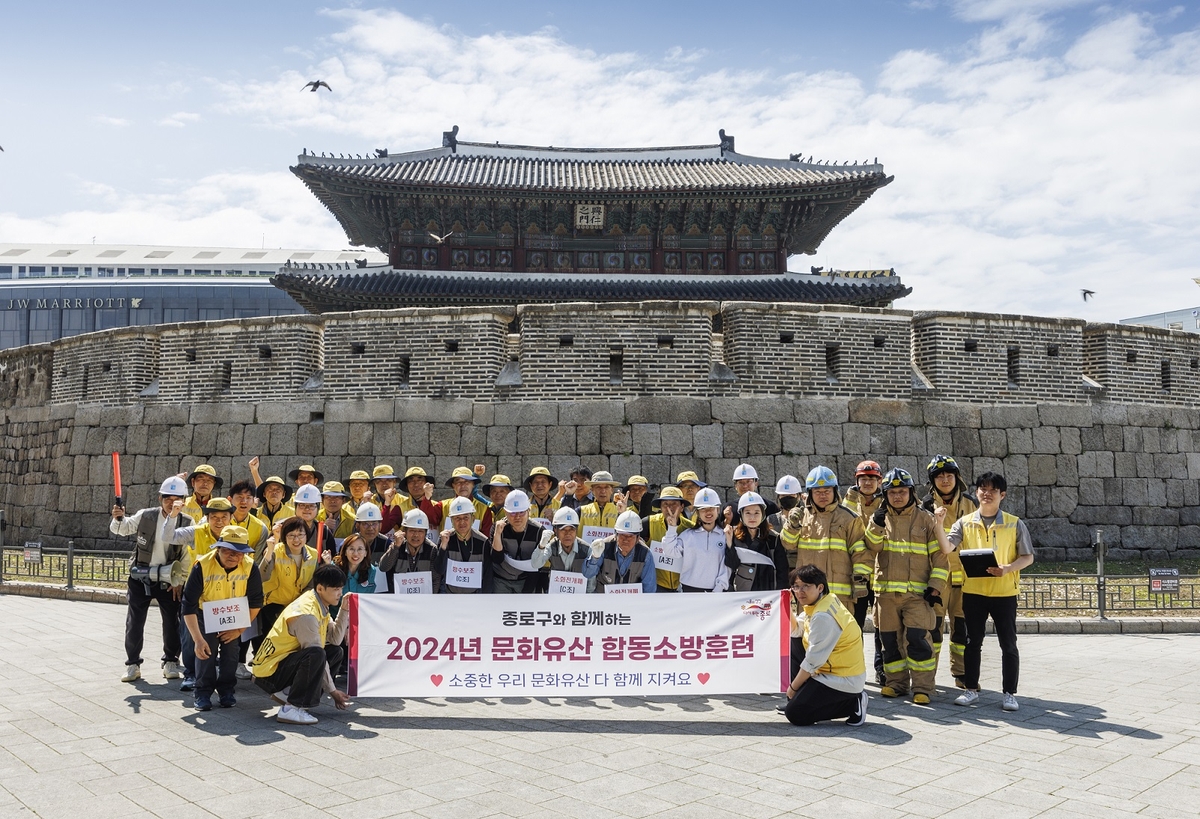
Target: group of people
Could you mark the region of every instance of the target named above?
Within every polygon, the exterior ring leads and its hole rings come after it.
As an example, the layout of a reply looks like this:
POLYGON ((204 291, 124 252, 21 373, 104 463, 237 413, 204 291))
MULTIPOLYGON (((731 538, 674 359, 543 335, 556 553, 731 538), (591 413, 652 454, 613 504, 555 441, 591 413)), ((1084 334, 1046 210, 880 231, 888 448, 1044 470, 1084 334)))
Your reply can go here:
POLYGON ((169 478, 159 488, 159 505, 130 514, 114 505, 110 531, 136 539, 128 588, 125 682, 140 679, 144 627, 151 601, 157 601, 163 620, 163 674, 194 693, 197 710, 234 706, 236 680, 252 678, 280 704, 278 721, 305 724, 317 721, 310 711, 327 692, 340 709, 348 703, 333 682, 344 667, 345 593, 547 593, 555 572, 583 576, 578 585, 590 592, 684 593, 789 590, 792 597, 792 682, 780 710, 796 725, 844 716, 851 725, 864 723, 867 703, 862 629, 868 609, 874 608, 876 681, 884 698, 911 695, 917 704, 930 703, 945 623, 949 618, 951 671, 962 692, 954 702, 972 706, 979 698, 980 653, 986 620, 992 616, 1003 654, 1003 708, 1015 711, 1018 665, 1015 630, 1018 573, 1034 559, 1025 524, 999 509, 1007 487, 1003 475, 978 475, 973 500, 953 458, 937 454, 930 463, 924 499, 909 472, 863 460, 844 496, 835 471, 818 465, 802 480, 786 474, 775 484, 775 502, 762 497, 754 466, 741 463, 733 473, 734 495, 728 504, 692 470, 654 494, 646 477, 634 475, 624 482, 581 465, 561 481, 543 467, 533 468, 519 487, 499 473, 485 483, 483 465, 456 467, 445 483, 449 496, 435 501, 435 479, 416 465, 400 476, 387 463, 329 482, 311 463, 263 480, 256 457, 249 462, 250 477, 221 492, 224 481, 209 464, 169 478), (965 576, 959 549, 992 549, 996 562, 982 578, 965 576))

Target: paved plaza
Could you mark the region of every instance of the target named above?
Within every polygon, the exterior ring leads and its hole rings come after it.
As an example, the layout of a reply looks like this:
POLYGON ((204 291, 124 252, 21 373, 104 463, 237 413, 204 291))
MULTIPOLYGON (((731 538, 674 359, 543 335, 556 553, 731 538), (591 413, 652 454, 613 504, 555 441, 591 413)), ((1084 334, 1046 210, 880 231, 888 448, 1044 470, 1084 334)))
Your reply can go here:
POLYGON ((197 714, 176 683, 164 683, 155 658, 156 611, 150 612, 144 680, 123 685, 123 606, 0 595, 0 617, 5 625, 0 712, 0 817, 284 817, 331 816, 358 819, 405 815, 478 819, 484 817, 707 816, 918 817, 1196 817, 1200 798, 1200 635, 1022 635, 1021 712, 1007 715, 998 707, 998 648, 991 637, 985 649, 983 704, 967 710, 954 705, 946 667, 939 673, 940 693, 931 708, 880 699, 872 686, 868 726, 854 730, 839 723, 804 729, 787 725, 768 697, 428 700, 358 701, 347 714, 322 705, 319 725, 303 728, 276 724, 272 704, 249 682, 239 683, 237 708, 197 714))

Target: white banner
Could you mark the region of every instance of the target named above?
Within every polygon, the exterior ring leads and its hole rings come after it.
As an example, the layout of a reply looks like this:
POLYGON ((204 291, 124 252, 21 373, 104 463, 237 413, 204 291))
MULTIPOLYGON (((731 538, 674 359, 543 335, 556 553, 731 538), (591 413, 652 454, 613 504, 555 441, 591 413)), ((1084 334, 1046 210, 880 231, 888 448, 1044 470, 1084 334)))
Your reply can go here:
POLYGON ((517 560, 506 554, 504 558, 505 564, 518 571, 523 572, 537 572, 541 567, 534 567, 530 560, 517 560))
POLYGON ((551 570, 550 575, 549 594, 585 594, 587 590, 587 578, 580 573, 551 570))
POLYGON ((249 613, 250 608, 246 596, 228 599, 201 603, 204 618, 205 633, 214 633, 249 628, 251 624, 249 613))
POLYGON ((483 564, 480 562, 458 561, 447 559, 447 566, 446 583, 448 587, 478 589, 482 587, 483 564))
POLYGON ((743 563, 768 565, 774 567, 774 561, 765 555, 743 547, 735 547, 739 560, 743 563))
POLYGON ((647 595, 437 596, 419 602, 409 596, 346 596, 351 618, 349 641, 349 694, 360 697, 691 695, 749 693, 782 690, 787 685, 790 626, 783 592, 701 595, 647 595))
POLYGON ((426 571, 422 572, 396 573, 393 576, 393 590, 396 595, 410 595, 414 594, 427 595, 434 595, 432 572, 426 571))

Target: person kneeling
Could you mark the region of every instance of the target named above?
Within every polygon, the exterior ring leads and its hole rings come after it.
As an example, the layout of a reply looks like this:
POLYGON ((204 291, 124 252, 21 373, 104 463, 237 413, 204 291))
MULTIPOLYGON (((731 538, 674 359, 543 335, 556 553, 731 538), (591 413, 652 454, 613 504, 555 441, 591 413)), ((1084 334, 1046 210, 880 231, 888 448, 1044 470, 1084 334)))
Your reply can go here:
POLYGON ((867 707, 862 633, 853 615, 834 594, 829 595, 826 574, 811 564, 797 568, 791 591, 794 599, 804 608, 803 639, 805 656, 787 691, 788 702, 783 712, 793 725, 810 725, 819 721, 845 717, 847 726, 860 726, 865 723, 867 707))
POLYGON ((313 588, 303 593, 283 610, 255 655, 252 670, 257 684, 281 706, 276 718, 281 723, 312 725, 318 720, 307 711, 319 704, 323 693, 329 693, 338 709, 345 710, 349 704, 348 696, 335 688, 330 669, 338 667, 344 653, 341 644, 349 623, 349 606, 342 606, 334 623, 328 610, 340 602, 346 581, 345 572, 336 564, 325 564, 316 569, 313 576, 313 588))

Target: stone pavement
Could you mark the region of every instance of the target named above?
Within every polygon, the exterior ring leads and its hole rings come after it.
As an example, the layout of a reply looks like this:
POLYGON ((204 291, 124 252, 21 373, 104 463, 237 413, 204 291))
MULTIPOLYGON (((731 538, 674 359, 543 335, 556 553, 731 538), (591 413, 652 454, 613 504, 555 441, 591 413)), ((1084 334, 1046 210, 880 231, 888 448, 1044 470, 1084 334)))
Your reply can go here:
MULTIPOLYGON (((303 728, 277 725, 269 700, 248 682, 239 683, 239 706, 197 715, 175 683, 165 684, 155 662, 144 664, 145 680, 121 684, 123 608, 111 605, 0 595, 0 618, 5 626, 0 707, 0 816, 99 819, 109 816, 209 817, 441 817, 744 816, 881 817, 1195 817, 1200 803, 1200 635, 1026 635, 1021 638, 1023 669, 1020 713, 1001 713, 998 700, 998 648, 992 639, 985 648, 983 705, 966 710, 952 705, 953 689, 944 689, 931 707, 879 699, 872 687, 869 724, 859 730, 833 724, 795 729, 773 712, 774 700, 762 696, 626 699, 367 700, 344 714, 322 705, 317 726, 303 728)), ((158 629, 152 611, 147 637, 158 629)))

